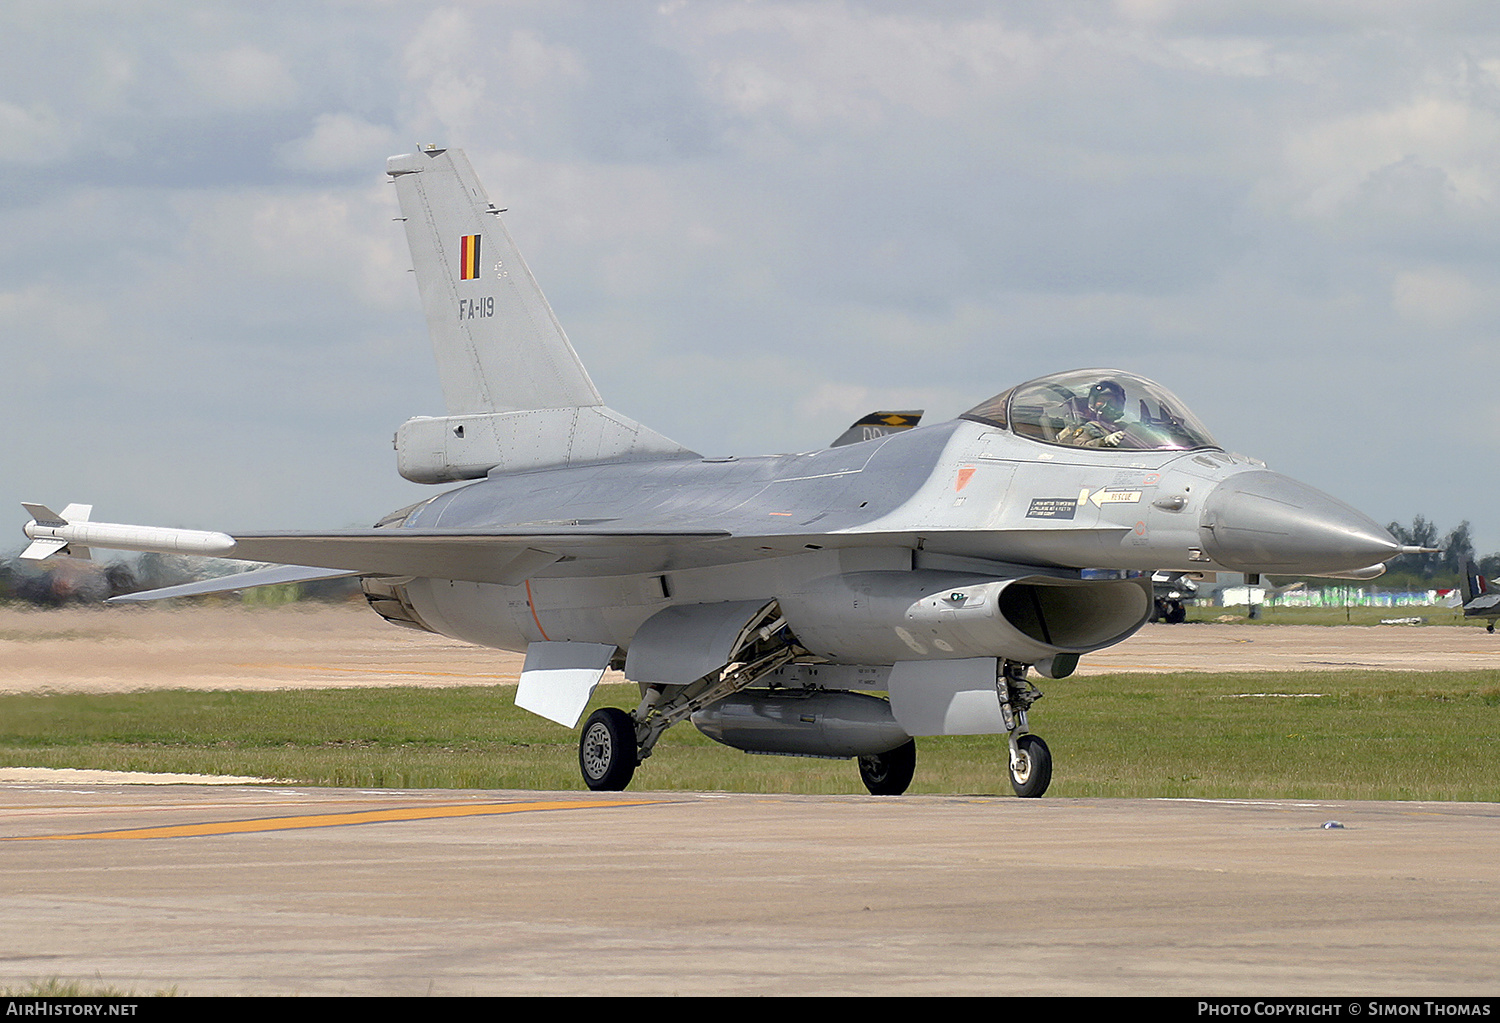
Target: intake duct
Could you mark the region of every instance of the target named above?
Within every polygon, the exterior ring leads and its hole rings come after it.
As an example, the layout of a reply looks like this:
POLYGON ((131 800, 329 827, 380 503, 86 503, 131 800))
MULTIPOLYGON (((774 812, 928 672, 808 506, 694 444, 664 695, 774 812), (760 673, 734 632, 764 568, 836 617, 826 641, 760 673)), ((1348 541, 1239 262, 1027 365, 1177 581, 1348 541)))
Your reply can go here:
POLYGON ((1036 575, 1006 579, 943 570, 850 572, 820 578, 781 598, 782 612, 802 647, 835 663, 876 664, 910 660, 997 657, 1034 665, 1060 654, 1082 654, 1115 644, 1132 634, 1151 617, 1153 597, 1150 579, 1086 580, 1036 575))

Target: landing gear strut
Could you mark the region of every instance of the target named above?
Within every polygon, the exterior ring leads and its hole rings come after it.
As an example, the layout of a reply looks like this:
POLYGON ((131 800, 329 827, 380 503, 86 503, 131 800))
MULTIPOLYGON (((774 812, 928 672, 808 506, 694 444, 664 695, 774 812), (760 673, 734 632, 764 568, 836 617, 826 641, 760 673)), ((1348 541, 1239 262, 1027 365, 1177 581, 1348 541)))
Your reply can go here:
POLYGON ((1052 759, 1048 746, 1040 737, 1030 733, 1027 718, 1028 708, 1044 694, 1024 678, 1029 666, 1008 660, 1003 662, 995 684, 1003 721, 1009 737, 1009 770, 1012 787, 1018 796, 1028 798, 1041 797, 1051 783, 1052 759))
POLYGON ((588 717, 579 740, 579 765, 588 788, 598 791, 624 791, 638 765, 651 755, 657 741, 670 725, 688 718, 693 712, 743 689, 792 660, 795 652, 785 634, 786 623, 774 601, 769 603, 741 630, 732 647, 735 653, 728 663, 687 685, 641 683, 642 699, 634 713, 616 708, 601 708, 588 717))

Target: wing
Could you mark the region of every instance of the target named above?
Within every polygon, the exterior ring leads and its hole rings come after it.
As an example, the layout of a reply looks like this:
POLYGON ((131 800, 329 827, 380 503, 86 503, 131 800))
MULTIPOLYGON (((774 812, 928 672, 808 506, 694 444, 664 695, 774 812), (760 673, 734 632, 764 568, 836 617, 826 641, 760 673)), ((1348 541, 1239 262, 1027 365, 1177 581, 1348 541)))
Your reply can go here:
POLYGON ((649 571, 672 561, 677 551, 730 537, 722 530, 619 529, 581 528, 570 530, 504 527, 493 529, 398 528, 347 530, 322 533, 250 533, 234 535, 234 553, 225 556, 278 563, 344 569, 360 575, 411 576, 516 585, 559 562, 589 561, 591 571, 610 569, 649 571))
POLYGON ((611 525, 424 528, 390 527, 314 532, 264 532, 235 534, 66 519, 42 505, 27 505, 35 517, 23 530, 34 542, 23 556, 37 560, 76 547, 186 554, 273 563, 289 570, 262 570, 205 584, 191 593, 223 592, 251 586, 340 576, 408 576, 515 585, 540 574, 558 575, 650 572, 751 561, 824 549, 890 547, 980 557, 1036 566, 1068 564, 1083 544, 1097 545, 1101 553, 1119 542, 1128 528, 978 531, 781 533, 735 534, 722 529, 611 525))
POLYGON ((730 536, 726 531, 699 529, 636 529, 623 527, 373 528, 318 532, 272 532, 239 534, 72 520, 41 505, 27 504, 34 518, 23 530, 33 543, 22 556, 35 561, 76 547, 186 554, 272 563, 311 571, 312 575, 267 574, 261 583, 242 577, 234 588, 340 575, 383 576, 416 576, 516 585, 557 562, 581 559, 625 565, 654 565, 670 559, 671 553, 683 547, 709 543, 730 536))

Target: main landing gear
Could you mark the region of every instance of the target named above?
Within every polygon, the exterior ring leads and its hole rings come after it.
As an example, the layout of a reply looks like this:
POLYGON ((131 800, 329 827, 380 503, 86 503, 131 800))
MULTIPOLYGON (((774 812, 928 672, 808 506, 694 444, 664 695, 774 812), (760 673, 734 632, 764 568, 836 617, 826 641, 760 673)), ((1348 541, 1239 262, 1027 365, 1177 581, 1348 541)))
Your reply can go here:
MULTIPOLYGON (((638 765, 646 759, 666 729, 699 709, 717 703, 791 660, 791 650, 784 646, 755 652, 761 655, 729 666, 688 686, 643 685, 642 702, 633 713, 617 708, 600 708, 587 719, 579 740, 579 766, 586 784, 594 791, 622 791, 628 786, 638 765)), ((1052 775, 1052 755, 1045 741, 1028 730, 1028 709, 1043 694, 1025 678, 1029 665, 1001 660, 994 683, 1009 747, 1008 769, 1012 787, 1019 797, 1038 798, 1048 790, 1052 775)), ((855 756, 861 781, 872 795, 900 795, 906 791, 914 777, 917 744, 911 739, 885 752, 855 756)), ((786 749, 766 748, 756 752, 790 752, 786 749)))
MULTIPOLYGON (((629 784, 636 768, 643 759, 636 738, 637 728, 632 714, 617 708, 600 708, 588 718, 581 733, 579 745, 579 766, 586 784, 594 791, 623 791, 629 784)), ((856 757, 859 775, 871 795, 901 795, 907 790, 914 776, 916 763, 916 740, 908 739, 905 743, 883 753, 856 757)))
POLYGON ((794 659, 795 653, 785 634, 786 624, 773 601, 745 626, 734 645, 735 654, 728 663, 687 685, 641 684, 642 700, 633 713, 616 708, 601 708, 588 717, 579 740, 579 764, 585 782, 592 791, 621 791, 629 784, 638 765, 650 756, 660 736, 672 725, 690 717, 692 713, 745 688, 794 659))
POLYGON ((611 707, 598 709, 588 719, 581 734, 579 748, 579 763, 584 780, 590 789, 601 791, 622 791, 627 787, 639 762, 634 719, 626 711, 611 707))
POLYGON ((861 780, 872 795, 902 795, 913 780, 916 762, 916 740, 909 740, 904 744, 886 752, 857 758, 861 780))

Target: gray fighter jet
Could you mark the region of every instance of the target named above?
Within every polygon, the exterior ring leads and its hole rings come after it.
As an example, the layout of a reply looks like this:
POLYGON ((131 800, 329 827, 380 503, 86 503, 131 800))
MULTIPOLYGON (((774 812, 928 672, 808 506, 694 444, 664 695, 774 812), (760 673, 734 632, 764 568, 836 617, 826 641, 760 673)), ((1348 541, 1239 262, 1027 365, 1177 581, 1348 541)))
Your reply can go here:
POLYGON ((878 795, 904 792, 915 770, 915 736, 1007 734, 1011 783, 1020 796, 1041 796, 1051 779, 1051 753, 1027 722, 1039 692, 1027 677, 1066 678, 1084 655, 1127 639, 1153 614, 1153 570, 1373 576, 1403 548, 1382 526, 1332 497, 1222 448, 1180 400, 1160 385, 1118 369, 1079 370, 1028 381, 981 402, 959 417, 800 454, 707 458, 606 407, 462 152, 431 148, 390 161, 449 414, 408 420, 397 432, 398 471, 420 484, 463 484, 388 515, 366 530, 231 534, 89 522, 89 506, 30 506, 28 558, 80 552, 90 546, 220 556, 282 565, 132 597, 176 596, 302 579, 359 576, 372 609, 393 623, 526 654, 517 704, 573 728, 607 668, 620 669, 641 691, 635 710, 599 709, 584 724, 578 753, 584 781, 593 789, 622 790, 667 728, 686 719, 718 741, 751 752, 855 759, 866 787, 878 795), (1084 569, 1137 570, 1137 578, 1085 578, 1084 569))

